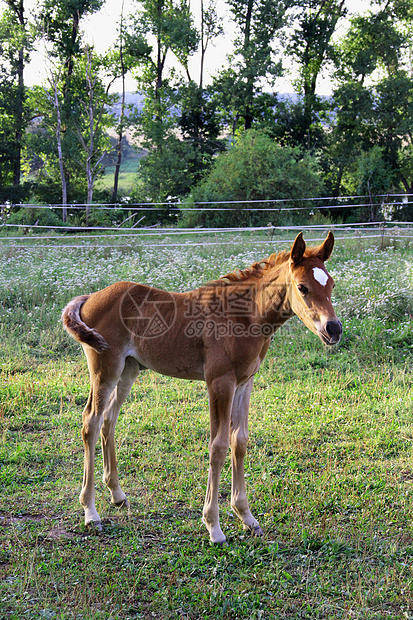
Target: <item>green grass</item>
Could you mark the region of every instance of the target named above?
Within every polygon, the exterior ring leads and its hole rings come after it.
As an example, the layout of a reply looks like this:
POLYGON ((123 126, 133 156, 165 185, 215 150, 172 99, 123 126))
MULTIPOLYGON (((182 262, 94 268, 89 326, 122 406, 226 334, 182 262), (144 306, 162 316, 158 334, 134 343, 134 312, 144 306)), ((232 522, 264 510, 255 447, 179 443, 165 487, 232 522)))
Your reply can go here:
POLYGON ((97 535, 85 529, 78 499, 82 474, 81 413, 88 394, 87 368, 78 346, 62 332, 58 319, 61 308, 73 295, 95 290, 115 280, 129 278, 176 290, 189 288, 266 254, 256 248, 247 251, 242 245, 193 248, 148 248, 143 243, 131 250, 113 249, 59 250, 42 248, 28 252, 10 248, 1 250, 0 305, 0 618, 113 619, 358 619, 413 619, 413 535, 412 390, 413 338, 411 330, 413 248, 408 245, 379 251, 371 245, 347 242, 338 246, 330 266, 336 281, 335 302, 344 324, 344 337, 339 347, 329 351, 295 319, 277 333, 256 382, 251 405, 247 479, 251 507, 267 534, 256 540, 244 533, 229 507, 230 469, 228 461, 221 477, 221 522, 229 543, 227 548, 212 547, 200 519, 208 467, 208 418, 205 385, 146 373, 137 381, 118 421, 117 448, 120 475, 131 502, 129 513, 113 508, 100 480, 102 472, 100 447, 96 467, 98 509, 104 520, 104 532, 97 535))
MULTIPOLYGON (((136 174, 142 154, 133 152, 135 153, 129 154, 125 159, 125 156, 122 163, 118 181, 119 185, 119 189, 123 195, 130 195, 136 184, 136 174)), ((106 166, 104 174, 98 181, 97 188, 101 190, 107 189, 109 190, 113 189, 115 165, 111 166, 106 166)))

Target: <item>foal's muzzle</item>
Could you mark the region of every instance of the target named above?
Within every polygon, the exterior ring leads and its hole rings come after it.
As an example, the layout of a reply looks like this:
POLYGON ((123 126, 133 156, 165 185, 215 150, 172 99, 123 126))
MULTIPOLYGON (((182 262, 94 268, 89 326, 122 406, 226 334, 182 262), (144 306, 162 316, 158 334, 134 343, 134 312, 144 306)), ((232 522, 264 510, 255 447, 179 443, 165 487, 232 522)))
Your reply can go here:
POLYGON ((338 320, 327 321, 320 333, 320 335, 324 343, 328 345, 332 345, 337 344, 340 340, 342 333, 342 326, 341 322, 337 319, 338 320))

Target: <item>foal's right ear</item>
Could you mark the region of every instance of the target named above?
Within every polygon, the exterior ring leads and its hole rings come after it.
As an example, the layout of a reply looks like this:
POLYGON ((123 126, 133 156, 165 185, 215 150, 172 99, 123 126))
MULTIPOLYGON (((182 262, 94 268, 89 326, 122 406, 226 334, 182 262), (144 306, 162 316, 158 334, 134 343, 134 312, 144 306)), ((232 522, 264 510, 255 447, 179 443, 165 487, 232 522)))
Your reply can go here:
POLYGON ((306 247, 305 241, 304 241, 302 231, 297 236, 292 246, 290 255, 292 264, 297 265, 300 263, 303 257, 306 247))
POLYGON ((323 262, 327 261, 330 257, 333 250, 334 244, 334 236, 333 234, 330 230, 326 238, 323 243, 319 246, 318 253, 320 258, 323 262))

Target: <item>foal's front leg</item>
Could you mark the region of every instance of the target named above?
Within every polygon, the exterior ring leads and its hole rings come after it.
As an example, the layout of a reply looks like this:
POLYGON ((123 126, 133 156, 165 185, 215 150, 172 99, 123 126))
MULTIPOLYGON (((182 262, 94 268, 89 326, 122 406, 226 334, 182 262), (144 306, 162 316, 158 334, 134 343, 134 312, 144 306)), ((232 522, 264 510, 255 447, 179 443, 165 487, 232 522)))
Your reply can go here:
POLYGON ((232 378, 222 377, 208 382, 211 434, 209 448, 210 461, 207 488, 202 520, 207 527, 212 543, 223 544, 226 538, 221 529, 219 519, 218 495, 220 474, 229 448, 229 432, 231 409, 236 384, 232 378))
POLYGON ((253 385, 253 377, 245 384, 237 387, 234 397, 231 416, 231 427, 230 438, 232 470, 232 483, 231 506, 234 511, 243 523, 244 529, 249 529, 256 537, 264 534, 258 522, 253 516, 250 510, 247 498, 246 491, 244 469, 244 460, 246 452, 248 440, 248 414, 250 401, 250 397, 253 385))

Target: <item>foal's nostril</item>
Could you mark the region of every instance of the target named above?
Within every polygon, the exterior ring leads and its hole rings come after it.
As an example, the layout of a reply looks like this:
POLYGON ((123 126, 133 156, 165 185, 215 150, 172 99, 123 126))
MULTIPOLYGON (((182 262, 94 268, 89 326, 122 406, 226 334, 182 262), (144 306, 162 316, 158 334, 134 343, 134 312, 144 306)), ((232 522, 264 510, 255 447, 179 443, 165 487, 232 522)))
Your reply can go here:
POLYGON ((335 338, 337 339, 341 336, 342 332, 342 326, 339 320, 335 321, 328 321, 326 324, 326 331, 331 338, 335 338))

